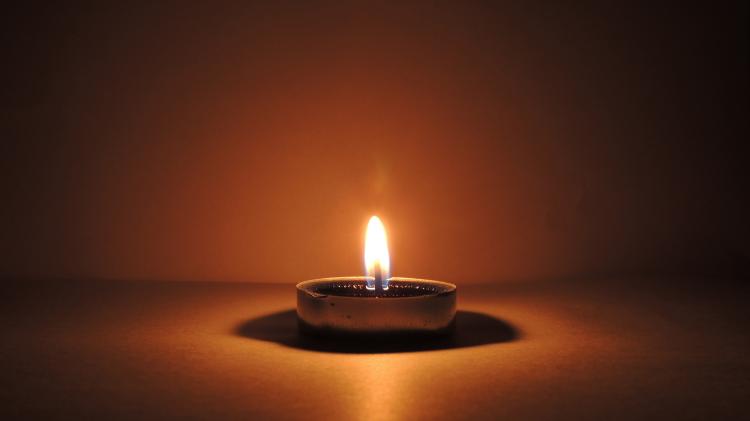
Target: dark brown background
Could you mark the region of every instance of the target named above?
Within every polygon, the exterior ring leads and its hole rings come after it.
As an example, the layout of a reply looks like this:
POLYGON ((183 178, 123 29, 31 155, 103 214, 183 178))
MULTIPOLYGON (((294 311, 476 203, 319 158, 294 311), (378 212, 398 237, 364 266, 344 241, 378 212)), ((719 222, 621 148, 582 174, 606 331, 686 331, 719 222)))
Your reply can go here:
POLYGON ((693 6, 609 4, 498 5, 493 2, 412 2, 408 4, 272 2, 254 5, 163 3, 156 5, 78 4, 12 6, 3 12, 1 276, 8 278, 93 278, 291 282, 313 277, 361 273, 363 227, 371 213, 382 215, 390 234, 395 275, 433 277, 461 283, 621 275, 746 276, 750 252, 744 143, 748 133, 748 6, 725 2, 693 6))
POLYGON ((713 2, 702 5, 587 3, 502 5, 497 2, 268 2, 252 4, 178 1, 153 5, 81 3, 2 5, 0 199, 0 419, 393 419, 748 419, 750 388, 750 233, 745 143, 748 138, 748 3, 713 2), (296 324, 294 282, 313 277, 362 273, 362 243, 366 221, 373 212, 382 216, 390 233, 395 275, 429 277, 456 282, 460 290, 455 335, 434 343, 422 339, 411 349, 393 338, 372 344, 300 337, 296 324))

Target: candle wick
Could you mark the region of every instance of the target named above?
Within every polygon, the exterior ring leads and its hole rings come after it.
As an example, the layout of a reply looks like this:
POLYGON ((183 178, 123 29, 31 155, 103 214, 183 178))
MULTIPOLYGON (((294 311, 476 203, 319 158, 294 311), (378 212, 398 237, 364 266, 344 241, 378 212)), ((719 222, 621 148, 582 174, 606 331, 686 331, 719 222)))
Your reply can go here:
POLYGON ((376 291, 383 291, 383 278, 381 269, 380 264, 379 262, 376 262, 374 266, 375 283, 375 287, 376 291))

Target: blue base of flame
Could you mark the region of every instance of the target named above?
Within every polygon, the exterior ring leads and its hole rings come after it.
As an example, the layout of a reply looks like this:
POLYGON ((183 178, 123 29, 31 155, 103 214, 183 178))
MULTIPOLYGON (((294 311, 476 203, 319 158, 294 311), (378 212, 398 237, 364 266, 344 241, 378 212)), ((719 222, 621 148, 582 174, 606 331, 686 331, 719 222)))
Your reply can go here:
MULTIPOLYGON (((366 278, 365 276, 366 284, 366 289, 369 290, 376 290, 378 285, 377 284, 377 280, 376 278, 371 276, 367 276, 366 278)), ((382 280, 382 290, 388 290, 389 284, 391 278, 387 278, 382 280)))

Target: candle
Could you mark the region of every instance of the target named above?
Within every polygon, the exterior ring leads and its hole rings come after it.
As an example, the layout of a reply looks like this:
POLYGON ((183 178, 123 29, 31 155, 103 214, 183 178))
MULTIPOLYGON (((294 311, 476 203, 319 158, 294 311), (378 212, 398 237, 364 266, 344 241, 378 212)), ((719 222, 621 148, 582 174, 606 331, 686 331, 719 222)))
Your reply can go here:
POLYGON ((297 285, 297 313, 300 330, 305 334, 324 335, 421 334, 440 335, 452 332, 455 324, 456 300, 456 286, 450 283, 431 280, 390 276, 390 259, 385 228, 378 216, 373 216, 367 226, 364 251, 365 276, 338 277, 317 279, 302 282, 297 285))

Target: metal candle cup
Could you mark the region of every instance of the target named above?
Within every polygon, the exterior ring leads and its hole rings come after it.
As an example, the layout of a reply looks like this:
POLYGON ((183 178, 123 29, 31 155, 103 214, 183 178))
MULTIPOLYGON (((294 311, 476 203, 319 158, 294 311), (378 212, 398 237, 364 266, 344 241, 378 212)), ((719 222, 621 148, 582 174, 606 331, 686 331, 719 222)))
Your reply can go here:
POLYGON ((368 277, 341 277, 310 280, 297 284, 297 313, 300 330, 305 334, 322 335, 378 335, 411 334, 442 335, 453 332, 456 309, 456 286, 449 283, 430 280, 394 277, 389 279, 388 289, 367 290, 368 277))

